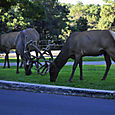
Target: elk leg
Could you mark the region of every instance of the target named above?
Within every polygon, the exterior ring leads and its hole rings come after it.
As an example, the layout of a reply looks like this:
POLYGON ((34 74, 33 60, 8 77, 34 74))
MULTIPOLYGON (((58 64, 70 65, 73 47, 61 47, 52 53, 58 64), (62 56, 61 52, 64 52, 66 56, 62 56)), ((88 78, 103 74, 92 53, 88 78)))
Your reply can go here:
MULTIPOLYGON (((38 53, 39 52, 35 51, 36 55, 36 57, 38 57, 38 53)), ((39 68, 39 64, 37 62, 36 67, 39 68)), ((39 74, 39 69, 37 71, 39 74)))
POLYGON ((6 65, 7 58, 5 54, 5 59, 3 69, 4 67, 5 69, 6 65))
POLYGON ((82 67, 82 57, 79 62, 80 74, 80 80, 83 80, 83 76, 82 67))
POLYGON ((78 64, 75 60, 74 62, 72 72, 72 73, 70 77, 69 82, 71 82, 72 81, 75 70, 78 64))
POLYGON ((79 63, 79 62, 81 58, 79 57, 75 58, 75 60, 73 66, 72 73, 70 77, 69 82, 71 82, 76 68, 79 63))
POLYGON ((105 53, 104 56, 106 63, 106 70, 102 79, 103 80, 105 80, 109 71, 111 64, 110 56, 109 55, 105 53))
POLYGON ((17 57, 17 68, 16 73, 19 73, 19 54, 16 53, 17 57))
POLYGON ((5 60, 3 68, 7 67, 6 66, 6 61, 8 64, 8 68, 10 68, 9 59, 8 53, 6 53, 5 58, 5 60))
POLYGON ((9 57, 8 53, 6 53, 7 58, 8 68, 10 68, 9 57))
POLYGON ((21 60, 20 68, 22 68, 23 65, 23 61, 21 60))

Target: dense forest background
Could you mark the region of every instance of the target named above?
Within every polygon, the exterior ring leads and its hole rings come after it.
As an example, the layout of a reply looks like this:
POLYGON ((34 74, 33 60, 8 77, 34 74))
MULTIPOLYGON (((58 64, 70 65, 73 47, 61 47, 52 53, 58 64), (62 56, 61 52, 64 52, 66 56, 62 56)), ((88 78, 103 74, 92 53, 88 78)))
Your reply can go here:
POLYGON ((58 2, 58 0, 0 0, 0 34, 13 31, 20 31, 27 28, 32 27, 36 28, 37 30, 40 34, 42 40, 48 40, 57 41, 61 43, 69 36, 69 34, 75 31, 94 30, 100 30, 110 29, 115 26, 115 2, 112 0, 104 0, 105 2, 106 3, 102 6, 93 4, 87 5, 82 4, 84 3, 78 2, 78 3, 74 5, 68 4, 63 4, 58 2))

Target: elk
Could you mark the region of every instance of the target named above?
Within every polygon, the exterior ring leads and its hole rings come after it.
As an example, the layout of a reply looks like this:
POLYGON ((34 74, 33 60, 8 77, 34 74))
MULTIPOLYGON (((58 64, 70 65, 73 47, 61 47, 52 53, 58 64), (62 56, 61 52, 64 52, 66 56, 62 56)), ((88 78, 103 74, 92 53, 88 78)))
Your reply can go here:
MULTIPOLYGON (((73 58, 75 61, 73 66, 73 70, 69 80, 70 81, 72 80, 74 72, 78 64, 82 65, 82 57, 87 56, 98 56, 104 54, 105 59, 106 63, 106 70, 102 79, 103 80, 107 79, 106 78, 111 65, 111 61, 110 59, 111 57, 114 62, 115 60, 115 33, 111 31, 107 30, 94 30, 90 31, 87 31, 81 32, 78 34, 73 33, 67 40, 61 51, 54 61, 50 64, 50 68, 49 72, 50 76, 50 80, 51 82, 55 82, 57 78, 58 74, 62 68, 66 63, 69 58, 73 58)), ((81 80, 82 78, 82 74, 80 76, 81 80)), ((82 71, 80 72, 82 73, 82 71)), ((82 67, 81 68, 82 70, 82 67)))
MULTIPOLYGON (((35 45, 34 46, 38 47, 39 39, 40 41, 39 33, 33 28, 29 28, 27 29, 26 29, 22 31, 18 32, 20 33, 18 34, 15 42, 16 46, 17 63, 17 69, 16 73, 19 73, 19 55, 20 55, 22 60, 24 64, 25 73, 26 75, 30 75, 31 74, 31 70, 30 63, 31 57, 30 52, 34 50, 34 47, 32 47, 31 43, 35 45)), ((38 54, 38 51, 37 52, 38 54)))
POLYGON ((11 49, 15 49, 16 48, 15 44, 16 36, 17 36, 19 32, 9 32, 11 33, 6 33, 1 35, 0 38, 0 51, 5 52, 6 53, 5 58, 3 69, 4 68, 6 67, 6 61, 8 64, 8 68, 10 68, 9 59, 9 55, 8 57, 9 52, 11 49))

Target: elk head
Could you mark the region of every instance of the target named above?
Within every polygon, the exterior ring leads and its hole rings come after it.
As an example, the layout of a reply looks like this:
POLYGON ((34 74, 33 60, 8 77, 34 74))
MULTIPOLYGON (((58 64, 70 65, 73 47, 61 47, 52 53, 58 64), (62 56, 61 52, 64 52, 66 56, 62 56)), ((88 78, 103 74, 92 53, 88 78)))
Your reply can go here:
POLYGON ((28 51, 24 51, 23 62, 24 64, 25 74, 28 75, 32 74, 31 69, 33 64, 32 64, 30 52, 28 51))
POLYGON ((23 60, 25 72, 26 75, 28 75, 32 74, 31 69, 33 65, 30 52, 28 48, 30 44, 34 43, 32 41, 31 39, 26 45, 25 43, 24 55, 23 56, 23 60))

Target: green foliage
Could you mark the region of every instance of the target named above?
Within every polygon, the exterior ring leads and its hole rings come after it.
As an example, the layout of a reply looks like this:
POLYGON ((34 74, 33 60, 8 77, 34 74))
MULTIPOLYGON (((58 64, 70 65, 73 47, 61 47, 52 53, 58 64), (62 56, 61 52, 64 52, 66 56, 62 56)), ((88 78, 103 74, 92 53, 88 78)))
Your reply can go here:
POLYGON ((102 29, 102 30, 106 29, 110 29, 112 24, 114 23, 115 17, 115 4, 111 4, 113 5, 103 5, 103 7, 101 9, 100 15, 101 17, 97 26, 98 29, 102 29))
POLYGON ((115 5, 113 0, 105 0, 108 4, 102 6, 98 5, 90 4, 92 5, 83 5, 83 3, 79 1, 76 5, 64 4, 59 3, 58 0, 0 0, 0 33, 3 33, 11 31, 19 31, 24 29, 28 27, 32 27, 36 28, 39 33, 40 33, 41 39, 49 40, 50 39, 53 43, 56 39, 57 40, 63 41, 61 43, 68 37, 71 32, 76 31, 81 31, 93 29, 110 29, 112 25, 113 27, 115 24, 115 5))
MULTIPOLYGON (((94 29, 96 26, 98 22, 100 17, 100 13, 101 7, 98 5, 90 4, 92 5, 84 5, 80 2, 81 3, 76 3, 78 4, 74 5, 70 8, 70 12, 69 16, 71 20, 74 20, 74 22, 72 25, 76 25, 76 21, 75 20, 77 20, 82 17, 83 18, 84 18, 88 21, 87 24, 88 25, 90 26, 88 27, 87 28, 87 29, 83 28, 83 30, 87 30, 89 27, 92 29, 94 29)), ((77 28, 79 28, 78 26, 77 28)))
POLYGON ((67 16, 69 12, 66 5, 60 5, 56 0, 52 0, 52 3, 51 1, 49 2, 45 0, 43 3, 43 4, 45 7, 45 13, 46 19, 42 21, 43 25, 42 23, 43 27, 42 26, 43 30, 43 35, 42 33, 43 39, 49 39, 53 40, 51 39, 55 40, 60 39, 59 36, 61 33, 62 35, 62 30, 66 28, 67 26, 68 19, 67 16))
POLYGON ((75 73, 74 76, 73 80, 70 84, 68 81, 69 78, 71 74, 72 70, 72 66, 64 66, 60 72, 57 79, 55 83, 51 83, 49 74, 47 74, 44 76, 39 75, 35 69, 34 67, 32 70, 33 74, 29 76, 25 76, 24 68, 21 68, 19 74, 16 74, 16 67, 14 67, 3 69, 4 68, 0 67, 0 79, 3 80, 12 81, 25 82, 32 83, 43 84, 47 84, 61 86, 66 86, 80 88, 100 89, 109 90, 115 90, 115 72, 114 74, 115 70, 114 71, 115 66, 113 65, 110 70, 106 80, 104 81, 101 80, 102 77, 106 68, 104 65, 84 65, 83 68, 83 76, 84 80, 80 81, 79 79, 80 75, 79 68, 77 68, 75 73))
POLYGON ((85 31, 89 28, 87 19, 86 19, 82 17, 81 17, 76 21, 75 25, 72 26, 71 31, 74 32, 79 31, 77 32, 85 31))
POLYGON ((16 6, 11 6, 11 8, 7 11, 6 11, 2 8, 0 8, 1 15, 0 16, 0 22, 2 26, 1 31, 3 32, 16 31, 24 29, 29 25, 30 25, 29 21, 25 18, 24 18, 22 14, 23 14, 23 10, 25 9, 21 9, 18 3, 16 6))
POLYGON ((21 0, 19 4, 20 4, 20 8, 23 9, 24 9, 23 12, 23 16, 24 18, 28 18, 29 19, 30 18, 32 20, 36 20, 45 18, 44 15, 45 15, 44 12, 44 7, 42 3, 42 0, 21 0))
POLYGON ((115 1, 113 0, 103 0, 104 2, 109 3, 115 3, 115 1))
POLYGON ((78 19, 83 16, 84 11, 83 7, 84 7, 82 3, 83 2, 81 2, 77 3, 76 5, 74 5, 70 8, 70 12, 69 16, 71 20, 75 20, 78 19))
POLYGON ((112 25, 113 27, 115 24, 115 4, 113 0, 106 0, 106 1, 108 4, 103 5, 103 6, 91 4, 89 5, 83 5, 81 2, 76 4, 76 5, 71 6, 70 8, 70 12, 69 16, 70 20, 74 21, 71 23, 69 23, 73 26, 76 25, 75 28, 76 28, 75 31, 77 31, 82 30, 79 28, 83 28, 84 31, 86 29, 82 27, 86 27, 84 26, 77 26, 80 24, 76 24, 81 22, 76 22, 76 20, 77 20, 81 17, 87 19, 88 22, 87 23, 88 27, 89 25, 88 29, 90 30, 91 29, 98 29, 96 30, 100 29, 102 30, 106 29, 110 29, 112 25))
POLYGON ((100 16, 101 7, 98 5, 90 4, 92 5, 85 5, 84 8, 84 15, 82 16, 86 17, 86 19, 88 20, 88 24, 92 30, 93 29, 96 27, 96 26, 99 20, 100 16))
POLYGON ((12 5, 16 5, 17 4, 17 0, 0 0, 0 8, 1 6, 4 10, 5 8, 5 11, 8 11, 12 5))

